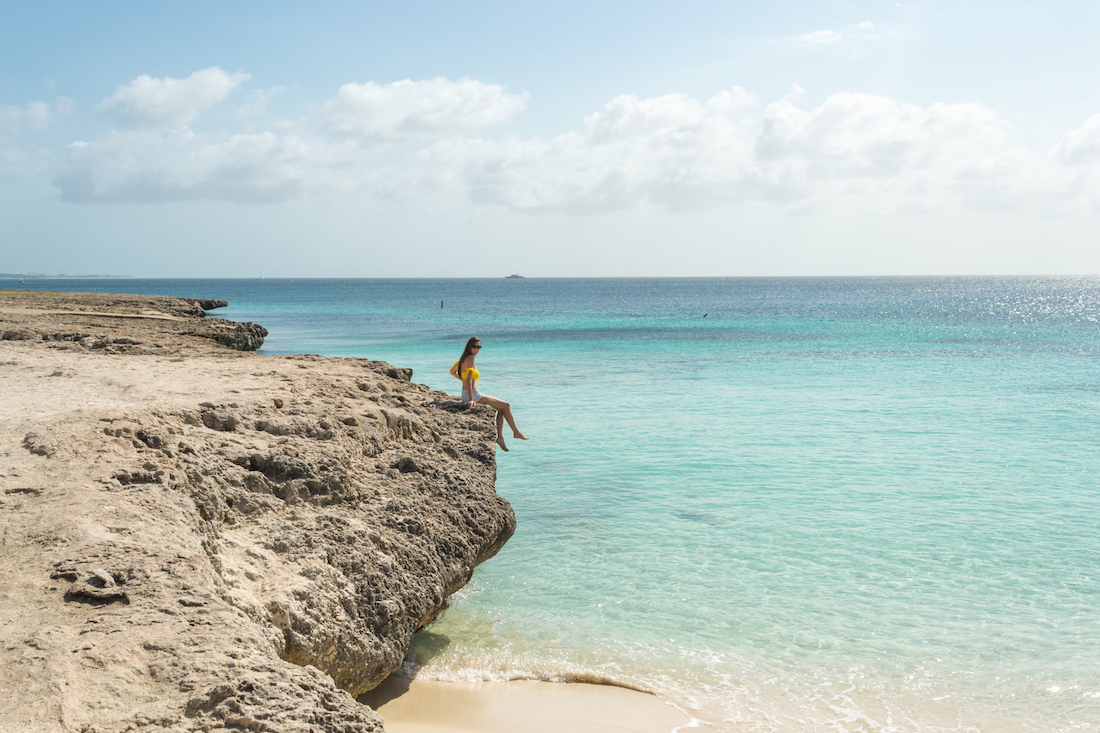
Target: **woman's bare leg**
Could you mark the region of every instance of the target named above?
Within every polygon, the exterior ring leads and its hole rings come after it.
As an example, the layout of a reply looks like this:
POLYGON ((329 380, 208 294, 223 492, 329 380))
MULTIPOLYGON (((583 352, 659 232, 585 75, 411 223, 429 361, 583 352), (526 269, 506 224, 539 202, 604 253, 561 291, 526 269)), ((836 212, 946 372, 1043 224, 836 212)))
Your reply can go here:
POLYGON ((496 412, 496 421, 495 419, 497 436, 496 443, 506 452, 509 450, 505 444, 502 431, 504 422, 504 415, 499 411, 496 412))
MULTIPOLYGON (((518 439, 527 440, 527 436, 520 432, 516 426, 510 407, 509 403, 494 397, 488 396, 483 396, 478 402, 478 404, 486 404, 492 407, 498 411, 498 417, 502 415, 513 431, 514 437, 518 439)), ((500 428, 498 428, 498 437, 500 434, 500 428)), ((498 439, 498 443, 503 442, 498 439)))

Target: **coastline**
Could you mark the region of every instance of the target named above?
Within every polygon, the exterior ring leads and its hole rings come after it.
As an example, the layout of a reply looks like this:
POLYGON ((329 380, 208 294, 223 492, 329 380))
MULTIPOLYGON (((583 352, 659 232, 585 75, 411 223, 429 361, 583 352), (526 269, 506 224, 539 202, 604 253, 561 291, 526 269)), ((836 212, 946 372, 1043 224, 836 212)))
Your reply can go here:
POLYGON ((493 341, 490 388, 511 399, 537 442, 499 458, 497 484, 523 522, 508 546, 452 599, 453 607, 416 637, 409 657, 419 680, 466 681, 524 679, 587 681, 597 671, 654 691, 717 728, 857 725, 857 721, 916 730, 984 726, 1015 731, 1067 730, 1097 717, 1093 662, 1098 657, 1087 629, 1087 572, 1098 545, 1085 520, 1098 500, 1090 476, 1097 420, 1090 406, 1088 350, 1095 345, 1095 281, 940 278, 882 282, 837 277, 828 281, 712 280, 579 283, 534 281, 547 310, 510 312, 511 288, 484 280, 446 282, 447 311, 438 311, 438 281, 135 281, 129 291, 231 299, 227 316, 273 327, 262 352, 367 356, 415 368, 415 379, 449 391, 452 333, 478 332, 493 341), (550 349, 569 355, 584 406, 614 418, 606 425, 575 420, 578 405, 556 401, 557 381, 539 379, 550 349), (638 390, 634 373, 657 325, 674 341, 657 362, 674 377, 658 391, 638 390), (702 292, 719 304, 704 322, 675 318, 675 309, 702 292), (679 409, 677 400, 699 388, 708 396, 698 417, 679 409), (494 318, 493 329, 469 327, 463 298, 494 318), (717 320, 715 315, 758 307, 759 321, 717 320), (1027 601, 1054 590, 1064 605, 1036 605, 1027 601), (595 342, 577 341, 575 328, 593 326, 595 342), (698 563, 707 558, 742 558, 733 566, 698 563), (536 339, 496 339, 533 330, 546 331, 536 339), (906 304, 885 321, 878 316, 891 303, 906 304), (837 322, 817 318, 824 309, 847 315, 837 322), (648 461, 658 440, 668 460, 648 461), (741 340, 744 326, 769 338, 741 340), (809 563, 826 538, 832 551, 809 563), (666 321, 622 317, 644 311, 666 321), (745 355, 733 360, 707 358, 725 352, 745 355), (634 305, 653 296, 647 311, 634 305), (1033 325, 1018 330, 1020 314, 1033 325))
POLYGON ((411 680, 393 675, 375 689, 358 698, 382 714, 389 733, 514 733, 521 730, 527 733, 661 733, 690 729, 702 733, 714 731, 708 726, 701 726, 676 708, 653 695, 617 686, 579 683, 562 683, 527 680, 469 683, 411 680))
POLYGON ((0 453, 0 504, 4 542, 0 597, 4 703, 0 704, 2 725, 29 730, 203 730, 215 727, 383 731, 381 718, 351 697, 374 687, 399 666, 413 634, 445 608, 447 597, 469 580, 475 566, 495 554, 515 530, 514 513, 496 493, 492 419, 486 414, 444 409, 453 398, 410 382, 412 371, 369 360, 251 354, 266 333, 261 327, 205 317, 203 303, 172 298, 0 292, 0 453))

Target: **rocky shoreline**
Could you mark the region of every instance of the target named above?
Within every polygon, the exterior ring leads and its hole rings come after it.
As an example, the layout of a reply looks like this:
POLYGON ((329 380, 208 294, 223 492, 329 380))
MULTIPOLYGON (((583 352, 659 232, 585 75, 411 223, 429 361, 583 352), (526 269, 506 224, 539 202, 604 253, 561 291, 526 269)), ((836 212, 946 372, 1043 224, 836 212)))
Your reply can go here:
POLYGON ((450 396, 410 382, 412 371, 369 360, 255 355, 266 330, 204 316, 223 302, 167 298, 0 291, 0 635, 0 730, 101 732, 155 730, 382 731, 381 718, 352 697, 374 687, 399 666, 414 633, 444 609, 449 595, 468 582, 475 566, 497 553, 516 528, 513 510, 495 491, 494 431, 490 411, 459 411, 450 396))

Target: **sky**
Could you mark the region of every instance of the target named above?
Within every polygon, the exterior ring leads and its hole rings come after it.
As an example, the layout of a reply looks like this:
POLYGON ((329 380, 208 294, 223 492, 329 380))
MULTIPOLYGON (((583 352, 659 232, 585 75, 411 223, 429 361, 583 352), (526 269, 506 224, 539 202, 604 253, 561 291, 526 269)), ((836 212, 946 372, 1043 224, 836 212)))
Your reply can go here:
POLYGON ((0 0, 0 272, 131 275, 137 277, 451 277, 744 276, 1100 274, 1100 4, 1093 2, 881 2, 877 0, 674 2, 351 2, 29 3, 0 0))

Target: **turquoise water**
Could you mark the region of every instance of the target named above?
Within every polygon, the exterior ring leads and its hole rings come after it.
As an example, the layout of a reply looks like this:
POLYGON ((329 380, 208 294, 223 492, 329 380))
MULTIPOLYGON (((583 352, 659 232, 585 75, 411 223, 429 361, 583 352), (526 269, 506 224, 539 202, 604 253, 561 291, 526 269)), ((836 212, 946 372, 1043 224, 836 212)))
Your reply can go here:
MULTIPOLYGON (((64 282, 65 289, 126 290, 230 299, 225 317, 260 322, 272 331, 263 351, 374 357, 414 368, 414 380, 454 392, 459 385, 447 373, 469 335, 481 336, 482 391, 511 401, 520 426, 532 439, 498 455, 498 491, 514 505, 518 532, 415 645, 409 671, 438 679, 606 679, 655 691, 700 722, 722 731, 1068 731, 1100 727, 1100 278, 835 278, 821 279, 170 281, 64 282)), ((27 282, 26 288, 58 287, 57 282, 27 282)))

